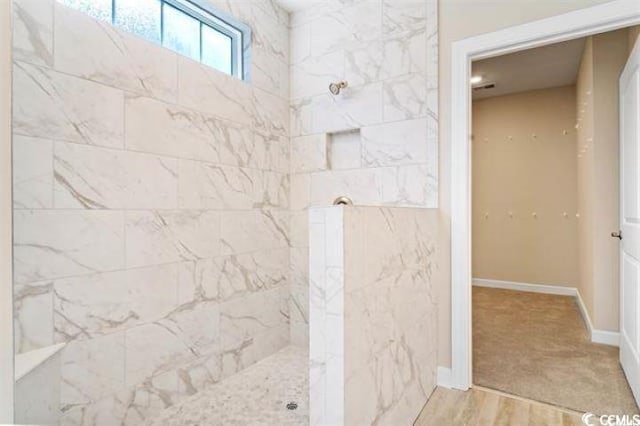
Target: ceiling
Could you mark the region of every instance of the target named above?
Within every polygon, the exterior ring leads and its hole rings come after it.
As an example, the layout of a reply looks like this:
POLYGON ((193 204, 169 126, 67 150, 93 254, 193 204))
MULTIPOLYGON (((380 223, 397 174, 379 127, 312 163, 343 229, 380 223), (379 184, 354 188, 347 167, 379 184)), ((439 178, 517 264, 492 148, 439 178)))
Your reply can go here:
POLYGON ((482 90, 473 92, 473 100, 525 91, 570 85, 575 83, 586 39, 582 38, 505 55, 474 62, 472 66, 472 76, 479 75, 483 77, 482 83, 472 85, 476 87, 490 82, 495 83, 495 88, 482 90))
POLYGON ((279 4, 285 9, 289 12, 294 12, 299 11, 305 9, 314 4, 320 3, 320 0, 276 0, 278 4, 279 4))

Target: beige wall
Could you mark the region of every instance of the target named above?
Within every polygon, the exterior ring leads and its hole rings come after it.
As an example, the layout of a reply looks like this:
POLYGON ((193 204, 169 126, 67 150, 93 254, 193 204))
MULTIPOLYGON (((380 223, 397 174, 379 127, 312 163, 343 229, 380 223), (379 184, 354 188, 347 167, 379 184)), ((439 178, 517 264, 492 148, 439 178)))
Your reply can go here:
POLYGON ((640 39, 640 25, 636 25, 638 26, 631 27, 629 28, 628 33, 628 46, 627 53, 630 54, 634 47, 636 42, 640 39))
POLYGON ((577 86, 578 134, 578 177, 579 209, 582 216, 579 229, 580 249, 580 291, 594 327, 598 329, 618 331, 619 313, 618 307, 619 259, 619 241, 610 237, 610 233, 619 229, 619 155, 618 132, 618 78, 628 56, 629 31, 625 29, 593 36, 587 42, 581 64, 577 86))
POLYGON ((439 5, 439 76, 439 106, 440 114, 439 147, 440 159, 439 184, 440 202, 443 227, 441 234, 443 238, 440 244, 440 273, 438 290, 439 312, 439 366, 449 366, 451 357, 450 284, 450 148, 449 138, 451 82, 450 75, 451 43, 469 37, 524 23, 607 2, 609 0, 566 0, 562 1, 548 0, 495 0, 489 1, 467 0, 440 0, 439 5))
POLYGON ((576 164, 575 145, 575 86, 568 86, 525 92, 480 100, 473 103, 473 172, 472 241, 473 277, 478 278, 576 287, 578 281, 576 164))
POLYGON ((12 311, 12 274, 11 219, 12 213, 11 190, 11 42, 11 2, 3 1, 0 4, 0 151, 0 334, 1 338, 0 347, 0 423, 13 423, 13 334, 12 311))
POLYGON ((591 229, 593 229, 592 196, 593 185, 592 181, 593 173, 593 150, 589 149, 593 133, 593 102, 588 102, 593 88, 593 38, 588 38, 585 45, 576 84, 577 138, 577 146, 576 144, 578 162, 577 173, 578 209, 580 216, 578 223, 579 261, 579 270, 580 280, 577 286, 588 312, 593 312, 593 240, 591 229))

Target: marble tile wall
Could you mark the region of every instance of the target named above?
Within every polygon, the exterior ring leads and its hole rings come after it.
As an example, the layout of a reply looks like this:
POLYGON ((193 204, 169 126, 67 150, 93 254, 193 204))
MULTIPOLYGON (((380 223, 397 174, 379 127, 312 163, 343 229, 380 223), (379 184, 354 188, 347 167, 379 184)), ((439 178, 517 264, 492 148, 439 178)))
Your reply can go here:
POLYGON ((338 196, 349 196, 356 205, 387 205, 432 208, 438 206, 438 106, 438 43, 437 0, 328 0, 291 14, 290 29, 290 62, 291 200, 291 337, 293 342, 302 345, 308 344, 307 325, 308 274, 307 209, 313 206, 328 206, 338 196), (331 144, 331 133, 359 130, 359 137, 340 147, 331 144), (331 95, 328 90, 329 83, 346 80, 350 86, 337 96, 331 95), (338 162, 327 153, 339 154, 338 162))
POLYGON ((146 417, 284 347, 289 341, 289 113, 289 15, 270 0, 246 2, 214 1, 215 5, 253 27, 251 80, 248 84, 119 30, 51 0, 14 0, 14 227, 16 348, 19 353, 66 341, 61 357, 60 406, 63 424, 137 424, 146 417))
POLYGON ((370 424, 389 425, 412 424, 436 385, 437 340, 435 295, 432 288, 432 277, 436 271, 437 210, 390 207, 327 207, 311 209, 309 213, 310 241, 310 425, 361 425, 370 424))

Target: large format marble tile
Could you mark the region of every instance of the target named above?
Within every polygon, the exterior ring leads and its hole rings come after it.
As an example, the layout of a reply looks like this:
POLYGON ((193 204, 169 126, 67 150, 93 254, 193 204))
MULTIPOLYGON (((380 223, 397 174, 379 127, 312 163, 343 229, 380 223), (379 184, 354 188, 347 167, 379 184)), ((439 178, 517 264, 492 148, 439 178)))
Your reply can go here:
POLYGON ((383 89, 384 95, 384 118, 385 122, 414 119, 427 116, 427 94, 426 75, 419 73, 394 78, 385 81, 383 89))
MULTIPOLYGON (((170 371, 177 365, 182 362, 195 360, 197 355, 189 345, 190 342, 184 340, 170 325, 159 322, 144 324, 126 330, 125 359, 125 380, 128 387, 134 386, 152 377, 161 375, 170 371)), ((173 388, 177 387, 176 381, 173 388)))
POLYGON ((206 259, 182 264, 180 270, 180 283, 178 291, 180 303, 184 305, 207 302, 222 302, 245 297, 252 294, 285 287, 287 282, 288 249, 258 251, 239 255, 222 256, 210 259, 206 259))
POLYGON ((282 298, 283 293, 289 289, 285 288, 277 288, 269 291, 252 294, 223 303, 220 307, 220 327, 222 348, 224 351, 241 348, 246 345, 251 345, 255 337, 265 333, 272 329, 277 329, 285 323, 285 315, 289 315, 285 310, 285 302, 282 298))
POLYGON ((223 377, 229 377, 249 367, 259 361, 285 347, 289 342, 289 336, 290 332, 288 323, 283 323, 276 327, 266 329, 265 331, 243 340, 236 345, 222 352, 222 361, 223 377))
POLYGON ((219 264, 216 258, 210 258, 193 261, 188 261, 179 263, 179 272, 177 297, 180 304, 193 304, 203 302, 220 301, 220 285, 222 272, 219 264))
POLYGON ((120 269, 124 266, 123 236, 123 212, 109 211, 38 210, 16 210, 14 214, 14 277, 16 283, 26 283, 40 280, 120 269))
MULTIPOLYGON (((409 0, 354 1, 348 0, 329 0, 291 14, 290 69, 292 84, 290 109, 292 145, 290 206, 295 210, 328 205, 339 195, 349 196, 357 204, 399 206, 436 207, 438 203, 437 89, 438 55, 437 2, 409 0), (297 144, 297 137, 334 132, 327 164, 324 168, 327 151, 308 145, 297 144), (328 80, 347 80, 350 86, 336 97, 325 92, 328 80), (361 140, 342 144, 336 143, 335 133, 360 129, 361 140)), ((292 282, 307 282, 308 266, 300 260, 302 248, 296 247, 291 253, 292 282)), ((301 228, 294 217, 291 222, 292 241, 303 242, 298 233, 301 228)), ((326 374, 325 367, 319 367, 319 378, 326 374)))
POLYGON ((309 247, 301 247, 297 248, 295 247, 290 249, 290 278, 289 278, 291 285, 293 285, 308 289, 309 285, 309 247))
MULTIPOLYGON (((188 351, 187 359, 194 355, 198 358, 214 353, 219 353, 221 346, 220 312, 221 308, 219 304, 214 302, 202 302, 193 304, 189 303, 180 305, 167 315, 155 323, 163 327, 177 337, 186 347, 188 351)), ((175 370, 175 363, 169 367, 175 370)))
POLYGON ((180 366, 178 370, 178 391, 181 396, 188 396, 193 395, 210 387, 222 379, 222 362, 220 353, 214 353, 209 355, 203 356, 197 360, 180 366))
POLYGON ((418 119, 384 124, 363 128, 361 132, 362 138, 362 161, 364 165, 371 167, 410 164, 424 164, 427 160, 428 149, 427 140, 427 119, 418 119))
POLYGON ((290 321, 302 324, 306 327, 308 327, 309 319, 309 290, 308 286, 292 285, 290 290, 289 307, 290 321))
POLYGON ((222 274, 218 280, 221 300, 227 300, 244 295, 286 286, 288 279, 287 271, 288 261, 288 248, 274 250, 260 251, 244 254, 220 257, 214 260, 222 274))
POLYGON ((54 316, 56 341, 66 341, 76 339, 87 339, 129 328, 137 324, 159 319, 177 307, 178 264, 170 264, 158 266, 102 273, 93 275, 55 280, 53 284, 54 294, 54 316))
POLYGON ((177 55, 173 52, 116 28, 110 23, 102 22, 91 18, 82 12, 77 11, 56 2, 55 11, 55 67, 60 71, 129 91, 169 101, 175 101, 177 96, 177 55))
POLYGON ((428 44, 429 34, 436 25, 433 19, 428 18, 428 1, 420 2, 409 0, 383 0, 382 42, 385 61, 382 67, 381 74, 384 79, 393 78, 415 73, 428 74, 427 62, 433 54, 437 64, 437 53, 429 51, 428 44))
POLYGON ((292 99, 289 106, 290 126, 290 136, 292 137, 308 135, 313 133, 314 129, 313 120, 313 116, 316 103, 314 102, 314 98, 302 98, 298 99, 292 99))
POLYGON ((314 173, 311 175, 310 196, 312 205, 317 206, 326 206, 332 204, 334 199, 340 196, 347 196, 357 205, 372 205, 380 202, 383 197, 383 187, 382 174, 380 169, 355 169, 353 170, 327 171, 314 173))
POLYGON ((381 123, 383 118, 383 84, 378 82, 368 85, 348 88, 342 95, 337 97, 327 94, 313 98, 313 118, 312 133, 325 133, 356 129, 361 127, 381 123))
POLYGON ((222 222, 221 241, 223 254, 237 254, 261 250, 287 247, 289 242, 288 229, 288 214, 283 212, 267 210, 255 210, 251 211, 222 212, 222 222))
POLYGON ((60 420, 61 426, 85 426, 102 425, 106 426, 115 424, 132 425, 140 424, 149 411, 149 396, 146 392, 143 394, 135 391, 137 389, 125 389, 103 398, 92 403, 80 404, 75 405, 64 412, 60 420))
POLYGON ((129 387, 89 404, 79 404, 67 410, 61 420, 61 425, 111 425, 115 424, 130 425, 138 425, 143 423, 146 418, 153 417, 167 408, 199 390, 220 380, 220 366, 218 354, 214 354, 202 357, 195 361, 178 364, 170 371, 156 375, 134 386, 129 387))
POLYGON ((311 174, 305 173, 301 174, 291 174, 290 177, 290 203, 289 203, 291 210, 299 211, 308 208, 311 204, 311 174))
POLYGON ((290 236, 291 240, 290 245, 293 248, 301 248, 308 247, 309 232, 308 229, 308 213, 302 210, 300 211, 294 211, 290 212, 290 236))
POLYGON ((267 171, 260 171, 256 174, 261 177, 257 180, 258 184, 256 185, 254 199, 254 207, 259 208, 268 209, 272 208, 277 209, 288 209, 289 205, 290 181, 289 174, 267 171))
POLYGON ((121 332, 87 340, 76 340, 66 345, 62 352, 61 359, 61 409, 63 413, 79 405, 92 403, 115 393, 123 389, 125 384, 125 334, 121 332))
POLYGON ((215 6, 252 27, 251 69, 246 82, 222 73, 65 6, 74 2, 14 0, 14 90, 16 343, 19 352, 62 341, 69 343, 62 354, 61 425, 139 424, 160 411, 279 350, 289 342, 289 191, 289 16, 274 1, 246 2, 215 0, 215 6))
MULTIPOLYGON (((311 53, 311 22, 298 23, 294 23, 293 19, 300 14, 296 13, 291 15, 291 25, 289 31, 290 37, 289 42, 290 64, 294 65, 299 63, 310 57, 311 53)), ((294 77, 292 72, 290 72, 290 80, 293 82, 294 77)), ((293 94, 290 98, 294 98, 293 94)))
POLYGON ((15 94, 13 101, 13 131, 17 134, 63 140, 94 145, 114 147, 123 147, 122 137, 124 124, 123 116, 124 94, 119 90, 23 62, 15 62, 13 70, 13 90, 15 94))
POLYGON ((382 6, 380 0, 371 0, 373 1, 354 2, 336 11, 330 10, 312 21, 311 36, 311 51, 317 55, 337 49, 349 48, 355 43, 379 39, 381 35, 382 6))
POLYGON ((253 99, 253 91, 250 86, 234 77, 229 76, 200 64, 184 57, 178 57, 178 102, 181 106, 185 106, 217 117, 243 124, 252 124, 256 113, 253 99))
POLYGON ((289 68, 288 63, 270 49, 270 45, 265 47, 255 48, 252 52, 252 65, 251 74, 252 84, 256 87, 287 100, 289 96, 289 68))
POLYGON ((382 0, 382 28, 384 37, 395 36, 406 36, 425 31, 427 24, 427 1, 409 0, 382 0))
POLYGON ((47 139, 36 138, 14 135, 12 147, 13 159, 13 205, 15 209, 42 208, 53 208, 53 181, 54 177, 53 166, 53 142, 47 139))
POLYGON ((293 64, 290 71, 291 81, 291 98, 296 99, 308 97, 327 93, 329 83, 342 80, 344 76, 344 69, 345 55, 343 50, 336 50, 323 55, 304 56, 300 55, 301 60, 293 64))
POLYGON ((435 387, 436 363, 435 305, 431 281, 435 266, 436 212, 423 209, 384 207, 327 207, 310 210, 310 260, 309 319, 311 424, 404 424, 413 421, 435 387))
POLYGON ((13 50, 12 54, 14 59, 38 65, 48 66, 52 66, 54 61, 53 54, 54 49, 53 42, 54 4, 53 0, 13 0, 13 50))
POLYGON ((327 161, 328 139, 326 134, 322 133, 317 135, 313 135, 291 138, 291 154, 290 167, 291 173, 311 172, 313 171, 326 170, 328 165, 327 161))
MULTIPOLYGON (((246 13, 240 15, 246 16, 246 20, 255 30, 254 34, 253 47, 258 50, 265 50, 281 61, 289 63, 289 35, 288 31, 289 19, 288 12, 281 7, 277 2, 270 0, 258 2, 248 8, 246 13)), ((236 1, 236 7, 240 7, 236 1)))
POLYGON ((179 164, 179 203, 181 208, 194 209, 233 209, 240 210, 253 208, 255 203, 256 186, 262 176, 259 171, 234 167, 224 166, 196 161, 181 160, 179 164))
POLYGON ((95 147, 71 143, 57 142, 55 146, 54 159, 54 195, 56 208, 119 209, 169 209, 177 207, 177 179, 178 163, 176 159, 95 147))
POLYGON ((365 423, 378 419, 386 425, 414 419, 435 386, 436 351, 433 343, 436 339, 434 326, 435 306, 431 284, 435 258, 436 214, 425 210, 402 208, 364 208, 362 233, 364 240, 360 255, 361 269, 355 290, 349 291, 349 280, 346 285, 345 320, 345 338, 349 345, 345 348, 346 408, 346 422, 365 423), (371 399, 377 402, 371 406, 371 399))
POLYGON ((377 169, 381 173, 383 202, 388 205, 394 205, 423 207, 435 207, 437 204, 437 193, 434 194, 433 189, 437 184, 437 177, 433 170, 427 165, 408 165, 389 168, 377 169))
POLYGON ((241 166, 245 166, 281 172, 288 173, 289 169, 289 159, 290 155, 289 148, 289 137, 274 135, 258 131, 255 134, 255 144, 251 147, 242 146, 234 147, 234 162, 229 164, 235 164, 241 166))
POLYGON ((210 115, 179 106, 162 102, 151 98, 136 96, 127 96, 125 114, 126 118, 125 141, 127 149, 160 154, 175 157, 207 161, 216 163, 235 164, 253 148, 253 133, 244 127, 228 121, 217 119, 210 115), (148 126, 151 121, 154 126, 148 126))
POLYGON ((341 361, 344 356, 343 326, 333 313, 338 310, 336 292, 340 292, 344 285, 345 248, 344 239, 344 209, 339 207, 331 208, 314 208, 309 211, 309 348, 310 370, 310 423, 314 425, 333 424, 343 424, 344 408, 334 405, 344 396, 344 385, 343 374, 333 361, 337 356, 341 361))
POLYGON ((394 36, 382 40, 383 55, 385 60, 381 67, 380 74, 383 79, 397 78, 414 73, 422 74, 426 74, 428 55, 427 51, 428 45, 428 34, 425 32, 420 32, 406 36, 394 36))
POLYGON ((159 264, 184 260, 193 260, 209 258, 220 254, 220 213, 213 211, 190 210, 178 211, 126 211, 126 267, 134 267, 159 264))
POLYGON ((54 344, 53 325, 53 286, 51 281, 41 281, 27 284, 18 284, 14 286, 14 341, 16 354, 23 353, 54 344))
POLYGON ((276 96, 256 88, 253 88, 253 103, 255 107, 254 126, 256 130, 268 134, 279 136, 283 136, 288 135, 289 131, 288 100, 276 96))
POLYGON ((345 62, 345 68, 344 75, 350 86, 359 86, 372 83, 381 80, 383 68, 388 60, 383 54, 383 43, 379 38, 371 41, 367 41, 355 44, 344 52, 345 62))

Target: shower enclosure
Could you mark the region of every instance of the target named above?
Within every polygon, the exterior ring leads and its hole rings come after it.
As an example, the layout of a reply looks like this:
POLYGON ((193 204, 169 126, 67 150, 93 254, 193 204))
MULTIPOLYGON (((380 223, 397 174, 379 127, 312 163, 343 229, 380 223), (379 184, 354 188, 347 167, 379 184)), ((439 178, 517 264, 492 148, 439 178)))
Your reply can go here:
POLYGON ((436 349, 430 342, 436 342, 436 312, 431 285, 435 267, 437 212, 433 210, 391 207, 335 207, 310 209, 310 316, 310 425, 361 425, 376 424, 395 425, 412 424, 435 387, 436 373, 436 349))
POLYGON ((435 385, 435 304, 431 288, 436 268, 437 192, 437 2, 400 0, 342 2, 335 0, 290 14, 272 0, 244 2, 212 1, 213 9, 252 28, 245 81, 139 37, 87 12, 92 0, 11 0, 13 23, 12 143, 13 153, 13 285, 15 361, 15 418, 17 423, 74 425, 181 424, 188 413, 242 423, 262 418, 274 424, 397 424, 412 421, 435 385), (351 198, 356 206, 329 206, 338 195, 351 198), (334 81, 350 82, 333 95, 327 87, 334 81))

